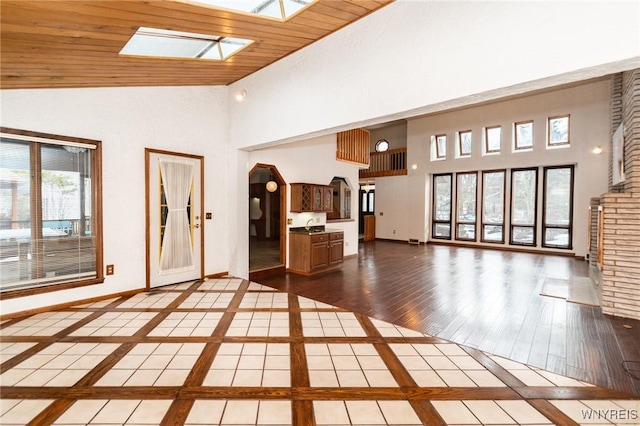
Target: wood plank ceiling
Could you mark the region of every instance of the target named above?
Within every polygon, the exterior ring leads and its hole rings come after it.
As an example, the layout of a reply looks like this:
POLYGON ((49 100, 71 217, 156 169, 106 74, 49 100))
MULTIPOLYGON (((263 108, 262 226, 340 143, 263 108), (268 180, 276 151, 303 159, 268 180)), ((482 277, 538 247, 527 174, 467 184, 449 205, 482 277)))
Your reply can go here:
POLYGON ((87 87, 215 85, 228 85, 296 51, 384 6, 394 0, 320 0, 285 22, 211 7, 182 0, 100 0, 84 1, 62 0, 30 1, 22 0, 0 0, 1 89, 87 87), (251 39, 256 41, 225 61, 209 61, 193 59, 168 59, 120 56, 119 52, 140 26, 251 39))

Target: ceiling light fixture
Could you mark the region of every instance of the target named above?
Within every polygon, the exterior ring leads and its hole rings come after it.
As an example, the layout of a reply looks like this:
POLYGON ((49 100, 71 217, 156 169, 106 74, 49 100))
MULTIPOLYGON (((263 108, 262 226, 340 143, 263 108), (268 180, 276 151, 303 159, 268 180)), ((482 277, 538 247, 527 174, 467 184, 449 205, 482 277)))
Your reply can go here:
POLYGON ((266 187, 267 191, 272 193, 276 191, 278 189, 278 185, 276 182, 271 180, 266 183, 266 187))
POLYGON ((239 102, 241 102, 245 100, 247 94, 246 90, 242 90, 238 92, 237 92, 235 96, 235 99, 239 102))

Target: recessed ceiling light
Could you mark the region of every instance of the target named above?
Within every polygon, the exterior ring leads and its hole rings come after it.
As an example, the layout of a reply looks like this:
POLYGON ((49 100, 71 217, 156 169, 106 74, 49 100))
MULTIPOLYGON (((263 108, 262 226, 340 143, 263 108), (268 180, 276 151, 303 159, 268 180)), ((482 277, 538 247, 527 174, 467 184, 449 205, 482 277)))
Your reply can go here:
POLYGON ((184 58, 212 60, 225 60, 254 41, 243 39, 168 30, 140 27, 119 53, 123 55, 163 57, 168 58, 184 58))

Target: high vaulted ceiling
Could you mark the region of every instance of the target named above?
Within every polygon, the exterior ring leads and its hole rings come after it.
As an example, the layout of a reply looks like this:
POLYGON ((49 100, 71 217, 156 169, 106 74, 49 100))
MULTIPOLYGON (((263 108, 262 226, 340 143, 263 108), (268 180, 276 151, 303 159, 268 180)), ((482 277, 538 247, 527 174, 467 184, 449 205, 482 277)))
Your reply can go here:
POLYGON ((80 1, 58 0, 0 0, 0 65, 2 89, 82 87, 216 85, 230 84, 292 53, 386 5, 394 0, 319 0, 285 22, 211 7, 182 0, 102 0, 80 1), (122 48, 140 26, 179 31, 250 39, 256 41, 225 61, 131 57, 118 55, 122 48))

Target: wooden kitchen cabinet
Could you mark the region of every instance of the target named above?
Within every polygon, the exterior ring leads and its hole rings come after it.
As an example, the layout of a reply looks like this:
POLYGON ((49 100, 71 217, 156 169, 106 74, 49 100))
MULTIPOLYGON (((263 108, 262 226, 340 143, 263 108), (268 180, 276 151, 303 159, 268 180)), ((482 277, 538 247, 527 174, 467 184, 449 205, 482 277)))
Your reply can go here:
POLYGON ((333 190, 331 186, 305 183, 291 183, 291 206, 290 211, 299 213, 302 212, 331 212, 333 208, 333 190))
POLYGON ((322 236, 311 236, 310 263, 310 272, 315 271, 320 269, 324 269, 328 266, 329 262, 329 255, 328 244, 326 240, 326 235, 322 236))
POLYGON ((330 241, 329 246, 329 265, 337 264, 343 262, 344 252, 344 247, 343 240, 336 240, 334 241, 330 241))
POLYGON ((344 233, 341 231, 337 232, 326 232, 311 234, 299 232, 291 232, 289 235, 289 271, 295 273, 306 275, 322 272, 339 268, 343 260, 343 255, 344 233))
POLYGON ((323 208, 325 212, 331 213, 333 210, 333 187, 331 186, 323 186, 323 208))

